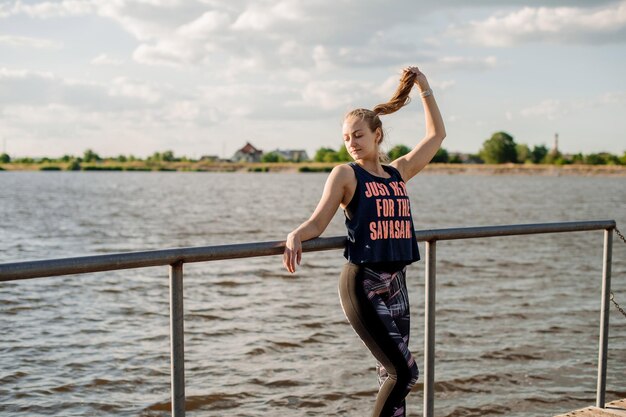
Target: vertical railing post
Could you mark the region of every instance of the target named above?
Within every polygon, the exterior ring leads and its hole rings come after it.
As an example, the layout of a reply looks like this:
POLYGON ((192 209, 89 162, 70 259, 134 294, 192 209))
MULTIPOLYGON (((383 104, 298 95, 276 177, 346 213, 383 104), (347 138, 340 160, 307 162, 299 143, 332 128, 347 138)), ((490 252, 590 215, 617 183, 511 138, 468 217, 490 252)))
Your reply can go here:
POLYGON ((183 297, 183 262, 178 262, 170 266, 170 318, 171 360, 171 385, 172 417, 185 417, 185 390, 184 367, 184 320, 183 297))
POLYGON ((423 417, 434 417, 434 376, 435 354, 435 302, 436 280, 436 241, 425 241, 425 250, 426 254, 425 267, 425 312, 424 355, 424 398, 423 417))
POLYGON ((611 275, 612 249, 613 229, 606 229, 604 232, 604 244, 603 265, 602 282, 601 305, 600 327, 599 338, 598 373, 596 407, 601 408, 605 408, 605 400, 607 368, 608 337, 609 329, 610 296, 611 288, 611 275))

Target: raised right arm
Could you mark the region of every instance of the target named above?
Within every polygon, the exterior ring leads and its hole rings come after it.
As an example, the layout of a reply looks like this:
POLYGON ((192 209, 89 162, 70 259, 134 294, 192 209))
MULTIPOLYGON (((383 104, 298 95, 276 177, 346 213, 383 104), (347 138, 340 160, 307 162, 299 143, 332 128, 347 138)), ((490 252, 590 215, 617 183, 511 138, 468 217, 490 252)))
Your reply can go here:
POLYGON ((345 164, 334 167, 329 176, 326 182, 322 196, 316 208, 310 218, 290 233, 287 238, 283 258, 283 264, 288 271, 292 273, 296 271, 296 265, 300 265, 302 254, 302 242, 320 236, 329 224, 339 207, 342 203, 347 204, 352 197, 349 191, 354 189, 355 177, 351 167, 345 164))

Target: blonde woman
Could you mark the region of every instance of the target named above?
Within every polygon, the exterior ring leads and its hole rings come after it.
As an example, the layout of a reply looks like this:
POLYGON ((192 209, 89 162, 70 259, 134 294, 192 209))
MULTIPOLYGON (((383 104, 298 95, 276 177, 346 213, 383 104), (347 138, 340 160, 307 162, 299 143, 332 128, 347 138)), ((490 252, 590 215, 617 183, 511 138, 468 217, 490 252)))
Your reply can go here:
POLYGON ((405 398, 418 379, 418 369, 414 358, 408 348, 410 316, 405 277, 406 266, 420 259, 414 229, 409 198, 405 184, 427 165, 439 149, 446 134, 444 124, 432 91, 424 74, 416 67, 407 67, 403 72, 400 84, 391 100, 370 109, 356 109, 346 114, 343 124, 344 143, 354 162, 336 166, 327 179, 321 199, 311 217, 288 235, 282 262, 289 272, 294 273, 302 258, 302 242, 317 237, 324 231, 339 207, 344 210, 348 237, 344 255, 348 261, 340 274, 339 291, 342 308, 351 325, 377 361, 377 370, 380 387, 372 413, 373 417, 397 417, 406 415, 405 398), (423 139, 407 154, 387 164, 386 156, 380 151, 384 133, 380 116, 393 113, 409 103, 409 93, 416 86, 424 107, 426 132, 423 139))

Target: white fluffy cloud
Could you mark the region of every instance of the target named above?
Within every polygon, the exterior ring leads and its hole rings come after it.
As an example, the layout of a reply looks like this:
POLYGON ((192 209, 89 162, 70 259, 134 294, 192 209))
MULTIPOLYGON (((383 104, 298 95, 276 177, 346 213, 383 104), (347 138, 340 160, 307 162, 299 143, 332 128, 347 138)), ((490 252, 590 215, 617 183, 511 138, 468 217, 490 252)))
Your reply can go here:
POLYGON ((546 99, 532 106, 525 108, 520 111, 520 114, 525 117, 544 117, 549 120, 553 120, 557 118, 565 115, 568 113, 568 109, 564 106, 561 100, 555 99, 546 99))
POLYGON ((594 97, 583 99, 559 100, 561 99, 546 99, 534 105, 521 109, 520 114, 525 117, 536 117, 545 118, 548 120, 555 120, 573 113, 583 112, 591 110, 596 110, 603 107, 610 106, 622 106, 626 104, 626 92, 611 92, 601 94, 594 97))
POLYGON ((123 60, 117 58, 111 57, 106 54, 101 54, 91 60, 92 65, 107 66, 118 66, 123 64, 123 60))
POLYGON ((212 10, 206 12, 196 19, 179 27, 177 31, 182 37, 193 39, 205 39, 218 32, 227 28, 231 24, 230 17, 227 13, 212 10))
POLYGON ((462 70, 467 71, 492 69, 498 65, 498 59, 494 56, 490 56, 482 58, 477 57, 457 56, 445 56, 437 59, 433 64, 440 70, 462 70))
MULTIPOLYGON (((467 120, 490 120, 484 113, 498 106, 499 94, 468 98, 465 88, 471 83, 487 83, 504 96, 518 70, 517 59, 507 46, 534 41, 550 41, 560 54, 560 43, 616 42, 624 40, 626 1, 542 0, 444 0, 417 5, 412 0, 398 0, 393 3, 322 0, 228 0, 17 0, 0 2, 0 24, 4 25, 0 40, 5 68, 0 67, 0 123, 8 134, 26 137, 34 124, 42 131, 61 131, 75 129, 86 137, 92 132, 110 132, 139 140, 149 134, 166 142, 167 135, 197 137, 228 135, 266 134, 273 145, 302 129, 274 131, 276 125, 309 125, 309 147, 326 146, 318 130, 353 107, 370 107, 390 97, 395 89, 403 66, 417 63, 425 71, 449 120, 468 128, 467 120), (503 47, 486 53, 473 45, 503 47), (465 22, 448 28, 451 20, 465 22)), ((503 108, 514 109, 506 118, 517 121, 532 117, 549 121, 572 116, 586 103, 568 101, 563 91, 544 84, 540 89, 549 99, 531 106, 523 89, 509 95, 510 99, 503 108)), ((596 106, 625 103, 618 78, 614 93, 593 99, 596 106)), ((471 133, 462 132, 456 136, 466 149, 472 147, 464 138, 471 133)), ((607 81, 601 91, 613 89, 607 81)), ((454 143, 455 135, 451 128, 449 141, 454 143)))
POLYGON ((269 29, 281 23, 292 22, 297 22, 302 23, 306 16, 298 3, 286 0, 277 2, 273 5, 252 3, 238 16, 232 27, 235 30, 241 30, 264 31, 269 29))
POLYGON ((426 60, 420 38, 409 33, 395 34, 390 29, 401 24, 408 28, 418 28, 431 6, 418 8, 410 0, 400 0, 392 8, 385 4, 372 3, 355 5, 348 2, 340 4, 333 0, 323 0, 296 2, 285 0, 272 0, 264 2, 246 1, 119 0, 109 1, 85 0, 64 0, 59 2, 46 1, 29 5, 16 1, 0 10, 0 16, 19 14, 40 18, 66 17, 90 14, 109 19, 117 24, 138 41, 132 56, 137 63, 178 68, 189 66, 206 66, 216 70, 216 64, 228 73, 232 67, 224 68, 230 63, 235 64, 234 71, 242 66, 255 70, 266 69, 278 65, 282 68, 314 68, 322 72, 340 68, 404 65, 407 61, 426 60))
POLYGON ((110 83, 100 83, 61 77, 50 72, 22 70, 12 70, 0 67, 0 100, 7 106, 39 106, 58 105, 72 108, 92 111, 115 112, 144 108, 159 101, 161 94, 157 89, 144 82, 130 80, 124 77, 118 77, 110 83))
POLYGON ((196 65, 214 65, 217 60, 254 60, 258 67, 278 62, 286 66, 306 67, 314 63, 320 68, 389 64, 401 61, 408 55, 418 55, 417 43, 387 38, 384 30, 400 21, 411 23, 419 22, 421 15, 418 10, 407 2, 392 8, 379 5, 337 8, 334 1, 296 2, 282 0, 263 2, 231 2, 227 3, 213 2, 209 7, 195 2, 187 2, 174 8, 169 4, 142 3, 136 0, 119 0, 98 6, 98 14, 114 20, 141 43, 135 51, 134 58, 143 64, 175 66, 196 65), (372 7, 376 9, 379 13, 373 13, 372 7))
POLYGON ((46 39, 30 37, 18 36, 0 35, 0 45, 6 45, 11 47, 20 48, 50 49, 59 49, 63 46, 61 42, 48 40, 46 39))
POLYGON ((48 1, 32 4, 26 4, 18 0, 11 3, 6 3, 0 6, 0 17, 5 17, 13 15, 23 14, 33 18, 37 18, 46 19, 56 17, 78 16, 93 13, 96 9, 94 2, 89 0, 74 0, 48 1))
POLYGON ((585 43, 609 43, 626 41, 626 0, 606 7, 599 8, 593 3, 589 2, 590 7, 526 7, 510 13, 497 13, 482 21, 473 21, 469 24, 453 27, 448 30, 448 34, 461 42, 465 42, 492 47, 505 47, 528 42, 585 43))
POLYGON ((116 77, 109 88, 108 94, 113 97, 118 97, 135 98, 150 103, 155 103, 159 101, 161 97, 161 93, 153 87, 146 83, 130 80, 125 77, 116 77))

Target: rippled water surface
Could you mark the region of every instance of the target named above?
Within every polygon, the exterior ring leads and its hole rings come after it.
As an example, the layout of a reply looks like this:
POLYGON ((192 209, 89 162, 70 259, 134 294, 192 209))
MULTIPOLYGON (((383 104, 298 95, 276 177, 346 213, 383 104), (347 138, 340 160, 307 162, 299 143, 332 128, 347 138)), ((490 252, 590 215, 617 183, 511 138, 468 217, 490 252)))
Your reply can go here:
MULTIPOLYGON (((603 232, 592 232, 438 242, 437 249, 436 416, 547 416, 594 404, 595 400, 603 232)), ((193 416, 368 416, 377 388, 373 359, 344 319, 336 292, 337 276, 343 261, 340 250, 305 254, 300 270, 292 277, 282 269, 280 256, 185 265, 185 330, 187 414, 193 416)), ((0 283, 0 414, 15 416, 167 416, 170 408, 168 268, 161 267, 0 283)), ((326 174, 4 172, 0 174, 0 262, 188 246, 279 240, 311 214, 321 193, 326 174)), ((626 232, 626 178, 594 177, 464 176, 422 174, 409 183, 416 229, 614 218, 626 232)), ((609 346, 608 400, 626 397, 626 319, 612 307, 609 346)), ((418 358, 423 357, 423 261, 411 266, 408 278, 412 308, 412 349, 418 358)), ((626 244, 614 239, 613 289, 618 300, 626 306, 626 244)), ((410 415, 421 416, 421 385, 409 398, 410 415)), ((338 213, 324 236, 343 235, 342 213, 338 213)))

